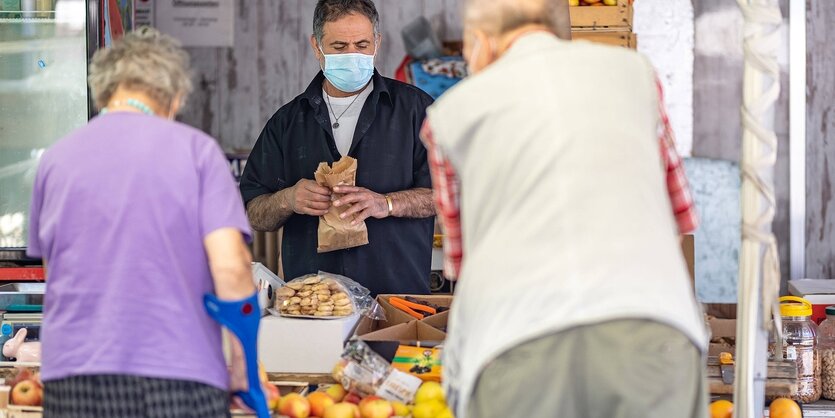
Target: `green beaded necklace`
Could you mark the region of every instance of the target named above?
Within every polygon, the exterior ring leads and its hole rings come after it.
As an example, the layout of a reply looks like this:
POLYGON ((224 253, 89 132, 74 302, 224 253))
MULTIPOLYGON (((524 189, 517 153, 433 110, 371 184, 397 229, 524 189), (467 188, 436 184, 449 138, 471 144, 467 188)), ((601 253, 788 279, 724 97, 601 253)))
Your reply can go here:
MULTIPOLYGON (((121 105, 123 104, 128 106, 133 107, 139 110, 143 113, 152 116, 156 115, 149 106, 142 102, 136 99, 128 99, 124 102, 118 101, 111 103, 115 106, 121 105)), ((100 110, 100 115, 103 115, 109 112, 109 108, 105 107, 100 110)))

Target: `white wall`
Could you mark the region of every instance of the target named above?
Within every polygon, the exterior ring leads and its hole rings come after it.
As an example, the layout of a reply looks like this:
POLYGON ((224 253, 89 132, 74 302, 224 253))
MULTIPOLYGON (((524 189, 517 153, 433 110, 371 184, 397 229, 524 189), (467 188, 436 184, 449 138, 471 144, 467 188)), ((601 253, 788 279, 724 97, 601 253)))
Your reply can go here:
POLYGON ((664 86, 667 108, 677 140, 678 151, 685 156, 691 155, 693 142, 693 54, 694 40, 693 7, 690 0, 636 0, 634 4, 635 10, 633 31, 638 34, 638 49, 652 61, 664 86))

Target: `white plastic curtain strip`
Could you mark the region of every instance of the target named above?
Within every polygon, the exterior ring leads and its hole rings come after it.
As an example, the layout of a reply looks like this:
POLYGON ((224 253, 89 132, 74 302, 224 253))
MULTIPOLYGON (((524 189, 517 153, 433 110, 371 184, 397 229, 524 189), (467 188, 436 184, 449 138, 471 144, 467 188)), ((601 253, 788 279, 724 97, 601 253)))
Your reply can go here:
POLYGON ((772 315, 777 332, 781 329, 777 304, 780 282, 779 257, 776 240, 771 230, 776 204, 773 186, 773 170, 777 154, 777 137, 773 130, 775 104, 780 92, 780 72, 776 57, 781 40, 779 33, 782 16, 776 0, 737 0, 745 19, 744 53, 745 67, 742 114, 743 138, 741 169, 742 173, 742 245, 738 291, 739 304, 738 308, 737 347, 735 394, 737 418, 760 418, 764 407, 764 393, 767 354, 765 354, 772 315))

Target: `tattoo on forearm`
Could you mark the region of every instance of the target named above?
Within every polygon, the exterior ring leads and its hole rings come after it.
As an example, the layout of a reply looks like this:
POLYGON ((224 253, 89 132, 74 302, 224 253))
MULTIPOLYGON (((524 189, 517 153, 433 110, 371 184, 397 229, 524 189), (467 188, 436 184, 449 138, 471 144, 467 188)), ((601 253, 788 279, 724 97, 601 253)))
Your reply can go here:
POLYGON ((288 188, 273 194, 262 195, 255 198, 248 203, 246 209, 248 218, 253 229, 257 231, 275 231, 282 227, 286 222, 294 213, 288 202, 287 193, 292 194, 292 188, 288 188))
POLYGON ((433 216, 437 213, 433 200, 433 194, 431 189, 427 188, 417 188, 394 193, 389 195, 392 199, 394 210, 392 216, 407 218, 425 218, 433 216))

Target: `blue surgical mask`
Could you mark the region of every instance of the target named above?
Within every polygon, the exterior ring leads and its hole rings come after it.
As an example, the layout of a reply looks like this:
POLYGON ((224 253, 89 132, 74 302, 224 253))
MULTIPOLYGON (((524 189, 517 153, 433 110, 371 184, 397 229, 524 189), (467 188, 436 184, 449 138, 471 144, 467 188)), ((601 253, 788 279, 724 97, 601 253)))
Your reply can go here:
POLYGON ((363 88, 372 78, 374 71, 374 55, 368 55, 360 53, 330 54, 324 54, 320 46, 320 50, 325 58, 325 65, 322 69, 325 76, 330 83, 339 90, 348 93, 353 93, 363 88))

